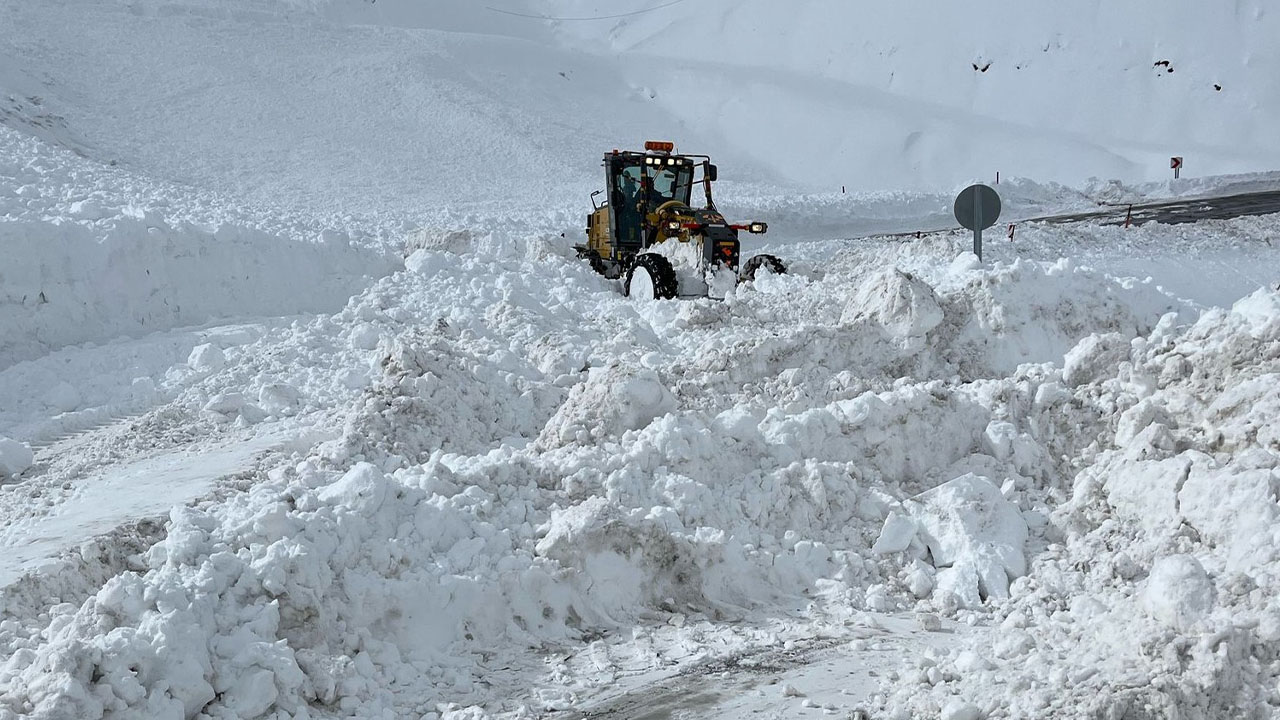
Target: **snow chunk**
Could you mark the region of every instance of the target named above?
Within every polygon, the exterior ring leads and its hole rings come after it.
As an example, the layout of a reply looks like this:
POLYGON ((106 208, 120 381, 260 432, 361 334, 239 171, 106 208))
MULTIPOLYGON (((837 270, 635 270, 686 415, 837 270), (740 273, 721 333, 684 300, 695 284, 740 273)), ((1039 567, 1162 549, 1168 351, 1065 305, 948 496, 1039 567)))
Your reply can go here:
POLYGON ((892 268, 879 273, 860 287, 857 293, 844 309, 841 319, 842 323, 870 322, 881 327, 893 337, 914 348, 921 348, 926 334, 942 323, 943 313, 939 299, 931 286, 915 277, 896 268, 892 268))
POLYGON ((954 699, 947 703, 943 708, 941 714, 941 720, 977 720, 981 717, 981 713, 978 707, 958 699, 954 699))
POLYGON ((206 411, 224 415, 229 415, 237 413, 245 406, 246 400, 242 394, 238 392, 227 392, 216 394, 204 404, 202 409, 206 411))
POLYGON ((1100 380, 1111 375, 1120 362, 1129 357, 1130 341, 1118 332, 1117 333, 1094 334, 1080 340, 1064 357, 1063 378, 1068 386, 1075 387, 1100 380))
POLYGON ((274 679, 274 673, 266 669, 259 669, 238 685, 235 690, 228 705, 239 717, 248 718, 258 717, 267 711, 277 699, 278 692, 274 679))
POLYGON ((959 254, 951 263, 948 268, 948 272, 953 275, 959 275, 978 270, 983 266, 975 253, 967 251, 959 254))
POLYGON ((389 482, 384 474, 376 466, 366 462, 359 462, 337 481, 321 490, 318 495, 322 501, 348 507, 356 512, 368 515, 375 513, 382 505, 386 495, 389 482))
POLYGON ((642 429, 655 419, 676 410, 676 400, 654 371, 614 365, 606 368, 591 368, 587 381, 573 388, 569 397, 543 429, 538 442, 551 447, 561 446, 575 441, 584 443, 612 435, 619 435, 628 430, 642 429))
POLYGON ((1121 472, 1114 472, 1108 477, 1105 487, 1108 501, 1119 517, 1137 522, 1150 533, 1174 527, 1180 522, 1178 508, 1178 492, 1188 475, 1191 463, 1185 458, 1178 457, 1162 460, 1128 464, 1121 472))
POLYGON ((1161 558, 1154 564, 1142 597, 1144 607, 1152 617, 1185 632, 1207 615, 1213 607, 1214 587, 1204 568, 1197 559, 1189 555, 1181 554, 1161 558))
POLYGON ((1265 289, 1260 289, 1236 302, 1232 307, 1232 313, 1242 317, 1249 327, 1249 333, 1255 337, 1260 337, 1266 332, 1268 327, 1280 321, 1280 293, 1265 289))
POLYGON ((213 373, 226 366, 226 357, 220 347, 208 343, 195 346, 188 357, 187 364, 195 371, 201 373, 213 373))
POLYGON ((1027 572, 1023 545, 1028 535, 1028 526, 1017 507, 1006 500, 997 486, 988 479, 969 473, 917 496, 911 503, 911 511, 918 525, 920 536, 931 552, 935 567, 947 569, 938 574, 936 593, 953 594, 966 606, 978 605, 986 598, 1004 599, 1008 597, 1009 582, 1027 572))
POLYGON ((415 251, 406 258, 405 263, 406 269, 411 272, 424 275, 432 275, 447 270, 452 264, 456 263, 456 257, 452 259, 446 254, 422 249, 415 251))
POLYGON ((69 211, 72 216, 88 220, 97 220, 107 217, 112 214, 98 202, 91 199, 87 199, 74 202, 70 205, 69 211))
POLYGON ((907 549, 916 535, 917 529, 916 521, 895 511, 891 511, 886 518, 880 534, 872 548, 872 552, 876 554, 899 552, 907 549))
POLYGON ((28 445, 0 435, 0 477, 15 477, 30 467, 34 461, 34 454, 28 445))
POLYGON ((291 415, 295 413, 301 404, 301 393, 295 386, 285 383, 268 383, 259 390, 258 399, 260 407, 266 412, 277 415, 291 415))
POLYGON ((351 344, 353 348, 365 350, 371 350, 377 348, 381 337, 381 333, 377 326, 370 323, 362 323, 353 329, 351 335, 351 344))
POLYGON ((1006 421, 992 421, 987 426, 984 433, 985 446, 992 456, 1003 462, 1008 461, 1013 453, 1013 446, 1014 440, 1017 436, 1017 431, 1013 424, 1006 421))
POLYGON ((1131 443, 1141 432, 1154 423, 1167 424, 1169 419, 1166 412, 1147 397, 1124 411, 1119 418, 1114 442, 1117 447, 1123 447, 1131 443))

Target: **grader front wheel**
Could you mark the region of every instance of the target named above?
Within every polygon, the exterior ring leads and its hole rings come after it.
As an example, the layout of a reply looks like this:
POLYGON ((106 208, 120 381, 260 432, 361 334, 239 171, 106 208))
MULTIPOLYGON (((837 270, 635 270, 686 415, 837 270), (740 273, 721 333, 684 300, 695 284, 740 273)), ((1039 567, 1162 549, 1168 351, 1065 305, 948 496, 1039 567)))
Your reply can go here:
POLYGON ((673 268, 666 258, 658 254, 646 253, 637 256, 628 272, 624 287, 624 295, 644 299, 667 299, 675 297, 678 287, 678 282, 673 268))

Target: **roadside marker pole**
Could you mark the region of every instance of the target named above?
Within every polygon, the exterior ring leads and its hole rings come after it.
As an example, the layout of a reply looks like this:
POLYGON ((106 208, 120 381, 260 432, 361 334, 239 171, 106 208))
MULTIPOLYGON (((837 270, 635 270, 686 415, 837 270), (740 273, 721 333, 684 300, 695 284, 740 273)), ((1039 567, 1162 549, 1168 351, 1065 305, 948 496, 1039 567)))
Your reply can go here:
POLYGON ((1008 238, 1011 243, 1014 239, 1015 229, 1015 224, 1011 223, 1008 226, 1008 238))
POLYGON ((1132 203, 1128 207, 1124 228, 1130 228, 1132 221, 1132 203))
POLYGON ((981 263, 982 259, 982 230, 983 226, 982 207, 982 203, 978 201, 974 201, 974 251, 981 263))

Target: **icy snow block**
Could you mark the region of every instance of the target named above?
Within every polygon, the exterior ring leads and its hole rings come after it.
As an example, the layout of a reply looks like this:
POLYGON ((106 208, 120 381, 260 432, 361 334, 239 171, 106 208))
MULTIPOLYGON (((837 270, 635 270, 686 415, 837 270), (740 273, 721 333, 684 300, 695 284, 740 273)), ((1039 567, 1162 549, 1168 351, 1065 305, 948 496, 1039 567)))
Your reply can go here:
POLYGON ((1013 454, 1013 446, 1014 440, 1017 436, 1017 431, 1014 425, 1006 421, 992 421, 987 426, 984 432, 984 447, 991 455, 1002 462, 1008 461, 1013 454))
POLYGON ((1214 600, 1214 586, 1200 562, 1190 555, 1181 554, 1161 558, 1155 562, 1142 596, 1143 606, 1152 617, 1182 631, 1188 630, 1197 622, 1207 616, 1212 609, 1214 600))
POLYGON ((235 414, 245 405, 246 401, 242 393, 236 392, 217 393, 203 405, 202 409, 206 411, 226 415, 235 414))
POLYGON ((1114 443, 1116 447, 1124 447, 1130 444, 1142 431, 1155 422, 1166 423, 1168 419, 1165 411, 1149 398, 1145 398, 1123 412, 1118 420, 1114 443))
POLYGON ((1262 337, 1273 324, 1280 323, 1280 293, 1268 289, 1262 288, 1234 303, 1231 310, 1233 314, 1241 317, 1249 325, 1249 333, 1255 337, 1262 337))
POLYGON ((892 336, 901 340, 915 339, 920 340, 943 321, 943 313, 939 299, 930 285, 896 268, 892 268, 879 273, 860 287, 857 293, 844 309, 841 318, 841 323, 854 323, 868 321, 881 327, 892 336))
POLYGON ((979 708, 974 705, 964 702, 958 699, 953 699, 946 704, 943 708, 940 716, 941 720, 979 720, 981 713, 979 708))
POLYGON ((1120 363, 1128 358, 1131 347, 1130 340, 1118 333, 1094 334, 1080 340, 1064 357, 1063 372, 1064 381, 1069 387, 1074 387, 1111 377, 1120 363))
POLYGON ((15 477, 30 467, 34 461, 34 456, 30 447, 25 444, 0 435, 0 477, 15 477))
POLYGON ((919 534, 931 553, 935 567, 949 569, 938 576, 938 591, 956 594, 968 605, 985 598, 1003 599, 1008 597, 1009 582, 1026 573, 1026 560, 1023 546, 1028 536, 1028 527, 1017 506, 1007 501, 997 486, 988 479, 969 473, 916 496, 910 503, 910 511, 917 524, 919 534))
POLYGON ((253 718, 261 716, 268 711, 278 698, 278 691, 275 683, 274 674, 271 670, 260 669, 255 671, 239 683, 231 697, 228 706, 235 711, 238 717, 247 718, 253 718))
POLYGON ((358 513, 369 515, 377 511, 383 503, 387 491, 388 481, 383 473, 375 466, 366 462, 360 462, 344 474, 342 478, 319 491, 318 497, 325 502, 347 507, 358 513))
POLYGON ((555 447, 575 441, 583 442, 644 428, 656 419, 676 410, 677 404, 674 396, 663 384, 656 372, 648 370, 612 366, 604 368, 591 368, 587 381, 574 387, 566 401, 548 422, 539 436, 539 442, 546 446, 555 447))
POLYGON ((354 327, 351 333, 351 344, 353 348, 365 350, 371 350, 377 348, 381 338, 381 333, 377 326, 370 323, 363 323, 354 327))
POLYGON ((1232 465, 1221 467, 1207 459, 1193 464, 1177 495, 1177 510, 1183 520, 1197 531, 1204 540, 1211 541, 1226 556, 1228 569, 1250 572, 1271 562, 1274 555, 1273 529, 1280 524, 1280 510, 1273 498, 1273 478, 1280 477, 1276 470, 1268 468, 1245 469, 1232 465))
POLYGON ((917 529, 916 522, 909 517, 892 510, 886 518, 880 534, 872 548, 872 553, 881 554, 899 552, 906 550, 915 536, 917 529))
POLYGON ((410 254, 405 261, 406 270, 416 274, 429 275, 436 274, 446 269, 452 264, 449 257, 439 252, 420 249, 410 254))
POLYGON ((195 346, 188 357, 187 363, 190 368, 201 373, 211 373, 222 369, 226 363, 225 355, 221 349, 215 345, 207 343, 195 346))
POLYGON ((980 270, 982 266, 981 262, 973 252, 966 251, 961 253, 952 261, 948 267, 948 273, 953 276, 957 276, 974 271, 980 270))
POLYGON ((1109 474, 1105 486, 1107 501, 1120 518, 1138 523, 1148 532, 1156 533, 1175 527, 1181 522, 1178 506, 1178 491, 1188 476, 1190 463, 1184 456, 1155 461, 1150 461, 1128 464, 1109 474))
POLYGON ((292 385, 284 383, 267 383, 259 390, 258 397, 259 404, 263 410, 276 415, 291 415, 295 413, 301 404, 301 392, 292 385))

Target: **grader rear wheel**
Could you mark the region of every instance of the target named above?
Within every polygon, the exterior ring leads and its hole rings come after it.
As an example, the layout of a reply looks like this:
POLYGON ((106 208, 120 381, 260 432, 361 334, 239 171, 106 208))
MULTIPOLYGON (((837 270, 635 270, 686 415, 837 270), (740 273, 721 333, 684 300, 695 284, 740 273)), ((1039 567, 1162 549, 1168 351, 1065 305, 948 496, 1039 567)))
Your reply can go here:
POLYGON ((744 281, 750 281, 754 280, 759 271, 763 269, 767 272, 780 275, 786 273, 786 268, 783 262, 775 256, 768 254, 760 254, 754 256, 747 261, 742 270, 741 276, 744 281))

